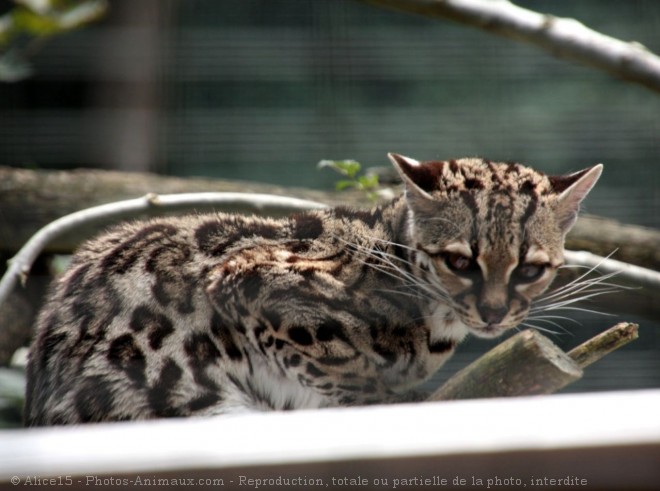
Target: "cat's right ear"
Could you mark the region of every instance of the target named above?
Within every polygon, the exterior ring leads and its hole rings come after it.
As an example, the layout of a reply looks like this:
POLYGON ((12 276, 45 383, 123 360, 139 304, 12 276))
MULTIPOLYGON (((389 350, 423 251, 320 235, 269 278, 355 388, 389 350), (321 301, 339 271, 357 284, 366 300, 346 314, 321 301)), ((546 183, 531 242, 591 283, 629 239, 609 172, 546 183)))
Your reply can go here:
POLYGON ((554 190, 558 195, 557 203, 555 206, 555 211, 559 219, 559 224, 563 233, 567 233, 576 221, 578 212, 581 203, 598 180, 604 167, 601 163, 594 166, 566 176, 549 176, 549 178, 554 190))
POLYGON ((421 204, 429 200, 433 201, 433 197, 428 193, 436 187, 437 177, 432 175, 427 167, 423 165, 418 161, 408 157, 393 153, 388 153, 388 158, 390 159, 405 185, 406 193, 406 197, 409 202, 415 202, 421 204))

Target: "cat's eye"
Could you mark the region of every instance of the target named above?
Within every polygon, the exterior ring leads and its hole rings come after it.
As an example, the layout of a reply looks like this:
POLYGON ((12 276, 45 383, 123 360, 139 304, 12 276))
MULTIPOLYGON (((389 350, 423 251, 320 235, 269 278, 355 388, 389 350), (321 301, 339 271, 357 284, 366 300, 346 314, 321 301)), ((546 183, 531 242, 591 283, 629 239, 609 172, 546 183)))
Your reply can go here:
POLYGON ((467 272, 472 270, 475 268, 476 264, 472 259, 468 257, 461 254, 457 253, 450 252, 445 255, 445 261, 449 269, 456 272, 467 272))
POLYGON ((527 264, 522 264, 516 269, 515 274, 519 282, 532 282, 538 279, 542 276, 546 269, 546 265, 540 264, 529 263, 527 264))

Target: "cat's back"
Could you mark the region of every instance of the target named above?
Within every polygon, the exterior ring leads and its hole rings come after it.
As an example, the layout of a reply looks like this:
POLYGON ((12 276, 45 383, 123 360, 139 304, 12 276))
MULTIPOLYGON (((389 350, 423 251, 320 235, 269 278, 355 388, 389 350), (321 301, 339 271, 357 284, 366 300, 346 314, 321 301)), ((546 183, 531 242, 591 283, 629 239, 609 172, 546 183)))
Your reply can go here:
MULTIPOLYGON (((27 425, 53 424, 113 419, 127 419, 187 415, 191 409, 213 401, 212 393, 217 391, 209 381, 198 380, 200 363, 215 356, 221 359, 223 350, 234 349, 212 341, 208 334, 217 320, 205 292, 209 270, 221 262, 228 252, 262 242, 275 243, 288 240, 297 230, 291 219, 280 220, 219 214, 165 218, 121 224, 82 245, 73 257, 69 267, 56 282, 38 320, 36 337, 31 349, 25 415, 27 425)), ((317 222, 315 218, 298 218, 309 225, 317 222)))

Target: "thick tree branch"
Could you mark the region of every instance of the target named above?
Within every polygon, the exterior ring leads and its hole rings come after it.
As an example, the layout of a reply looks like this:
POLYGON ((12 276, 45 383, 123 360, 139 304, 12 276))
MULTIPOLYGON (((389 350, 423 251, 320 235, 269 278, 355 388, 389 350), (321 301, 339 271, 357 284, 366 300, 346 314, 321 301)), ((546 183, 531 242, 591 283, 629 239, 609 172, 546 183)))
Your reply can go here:
POLYGON ((526 330, 504 341, 450 378, 446 383, 429 397, 429 401, 550 394, 581 378, 583 369, 615 350, 638 338, 638 324, 621 322, 566 353, 547 338, 534 330, 526 330))
POLYGON ((597 269, 601 274, 615 273, 619 278, 631 281, 637 286, 649 288, 654 290, 660 292, 660 272, 626 263, 612 259, 607 259, 587 251, 570 251, 566 250, 564 254, 567 265, 577 265, 597 269))
POLYGON ((149 194, 142 198, 111 203, 90 208, 67 215, 47 225, 38 231, 9 262, 7 271, 0 282, 0 307, 12 292, 19 278, 24 283, 34 262, 46 245, 57 237, 78 228, 84 228, 97 221, 123 220, 146 214, 163 213, 170 211, 180 212, 206 209, 229 205, 239 208, 248 208, 255 212, 276 209, 292 212, 326 207, 327 205, 311 201, 264 194, 232 193, 190 193, 174 195, 163 195, 149 194))
POLYGON ((539 13, 519 7, 506 0, 361 0, 376 5, 436 17, 444 18, 482 29, 503 36, 533 44, 555 55, 603 70, 617 77, 638 83, 660 93, 660 59, 637 42, 624 42, 591 30, 576 20, 568 18, 561 18, 539 13))
MULTIPOLYGON (((37 230, 62 217, 83 209, 114 202, 132 199, 152 193, 160 195, 201 192, 237 192, 287 196, 334 205, 363 205, 366 200, 363 193, 355 192, 344 193, 328 192, 304 188, 286 187, 253 182, 231 181, 218 179, 182 178, 145 173, 108 171, 84 169, 65 171, 19 169, 0 166, 0 253, 11 256, 25 244, 37 230)), ((95 222, 93 227, 75 229, 74 233, 60 235, 50 242, 46 250, 50 253, 69 253, 85 239, 99 232, 107 223, 95 222)), ((238 213, 259 213, 280 216, 288 213, 287 209, 279 208, 256 209, 236 202, 214 203, 214 210, 238 213)))

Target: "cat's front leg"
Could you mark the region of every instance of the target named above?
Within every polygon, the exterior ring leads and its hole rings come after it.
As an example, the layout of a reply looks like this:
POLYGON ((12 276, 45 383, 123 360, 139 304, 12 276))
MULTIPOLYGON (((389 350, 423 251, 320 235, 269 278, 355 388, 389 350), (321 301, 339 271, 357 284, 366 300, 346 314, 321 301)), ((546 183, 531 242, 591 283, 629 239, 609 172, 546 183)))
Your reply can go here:
POLYGON ((226 327, 239 335, 251 347, 253 368, 244 384, 251 387, 272 402, 275 409, 367 404, 408 400, 408 396, 397 394, 386 382, 383 374, 394 361, 378 351, 370 321, 385 322, 386 317, 374 311, 374 299, 355 291, 348 294, 344 285, 326 272, 328 268, 322 261, 287 262, 287 256, 272 250, 260 251, 253 249, 236 254, 209 273, 207 295, 226 327))

